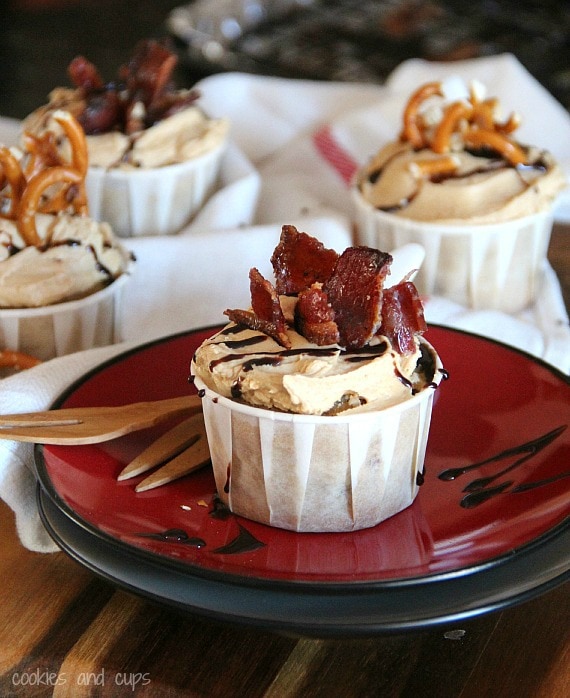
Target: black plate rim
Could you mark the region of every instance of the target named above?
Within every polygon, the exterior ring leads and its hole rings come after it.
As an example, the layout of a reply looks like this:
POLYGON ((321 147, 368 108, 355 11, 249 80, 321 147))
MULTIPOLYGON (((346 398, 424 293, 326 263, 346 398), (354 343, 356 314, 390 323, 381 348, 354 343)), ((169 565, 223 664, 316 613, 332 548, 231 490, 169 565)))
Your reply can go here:
MULTIPOLYGON (((551 574, 545 575, 539 584, 518 590, 514 595, 503 581, 504 567, 475 573, 470 579, 471 588, 467 594, 463 580, 453 578, 425 587, 411 596, 403 586, 379 596, 373 588, 365 591, 353 589, 353 594, 299 594, 296 588, 267 588, 262 585, 248 589, 223 581, 212 580, 171 570, 153 560, 141 560, 130 550, 125 553, 98 539, 64 514, 37 483, 38 508, 44 525, 58 545, 67 555, 105 581, 153 602, 187 613, 219 621, 305 637, 332 638, 367 637, 382 634, 416 631, 467 620, 489 613, 514 607, 545 593, 570 580, 570 569, 560 571, 553 565, 551 574), (198 603, 196 597, 205 593, 210 603, 198 603), (166 592, 160 593, 156 587, 162 585, 166 592), (494 584, 500 591, 489 589, 494 584), (358 613, 351 617, 351 610, 358 613)), ((544 548, 526 552, 515 559, 518 565, 533 567, 544 567, 540 562, 546 553, 544 548)), ((556 543, 561 550, 566 550, 568 541, 563 538, 556 543)))

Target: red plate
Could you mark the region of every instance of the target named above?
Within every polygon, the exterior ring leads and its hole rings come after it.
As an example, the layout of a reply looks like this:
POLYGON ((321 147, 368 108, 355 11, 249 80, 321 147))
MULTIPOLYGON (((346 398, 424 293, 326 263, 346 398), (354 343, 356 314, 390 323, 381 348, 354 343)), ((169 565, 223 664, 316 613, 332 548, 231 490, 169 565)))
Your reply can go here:
MULTIPOLYGON (((73 521, 102 540, 201 575, 266 583, 274 581, 331 585, 342 583, 395 583, 448 578, 496 565, 557 535, 568 524, 570 471, 570 388, 569 378, 530 356, 484 338, 441 327, 431 327, 427 337, 437 349, 450 376, 437 391, 425 464, 425 481, 413 506, 371 529, 348 534, 296 534, 216 512, 214 481, 209 469, 140 495, 133 490, 139 479, 118 483, 116 477, 123 467, 160 432, 157 428, 95 446, 46 446, 36 451, 40 482, 54 504, 73 521), (463 488, 482 478, 495 478, 470 495, 463 488), (469 469, 451 480, 441 478, 445 470, 469 469)), ((58 401, 58 406, 69 407, 114 404, 171 397, 194 390, 188 383, 189 363, 195 348, 214 331, 210 328, 161 340, 116 358, 88 374, 58 401)))

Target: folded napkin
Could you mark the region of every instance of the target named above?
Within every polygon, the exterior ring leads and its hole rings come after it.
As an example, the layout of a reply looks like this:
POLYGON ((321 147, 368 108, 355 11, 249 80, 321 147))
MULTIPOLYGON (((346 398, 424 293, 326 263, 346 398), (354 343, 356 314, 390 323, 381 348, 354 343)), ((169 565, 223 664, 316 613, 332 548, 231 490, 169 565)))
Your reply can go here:
MULTIPOLYGON (((561 163, 570 163, 570 117, 511 55, 450 64, 407 61, 395 71, 385 86, 291 80, 233 73, 210 76, 199 83, 202 105, 213 116, 228 116, 232 122, 231 147, 224 165, 220 190, 180 235, 131 239, 124 241, 137 257, 136 271, 125 289, 121 344, 59 358, 0 381, 0 413, 47 409, 69 384, 98 364, 133 345, 187 329, 220 323, 226 306, 245 306, 249 299, 248 270, 254 265, 265 275, 272 275, 268 263, 282 224, 290 223, 322 240, 326 246, 341 250, 351 243, 351 208, 347 185, 353 172, 386 140, 391 139, 399 129, 402 109, 413 86, 453 73, 468 79, 477 78, 486 84, 490 93, 499 96, 506 110, 516 109, 525 115, 525 139, 549 148, 561 163)), ((543 290, 536 306, 514 316, 488 311, 473 312, 438 297, 426 300, 427 320, 486 335, 525 350, 565 371, 570 371, 568 318, 555 274, 547 264, 543 290)), ((30 550, 49 551, 57 549, 43 528, 36 509, 32 446, 0 440, 0 496, 14 510, 20 540, 30 550)), ((20 123, 0 118, 0 142, 15 143, 20 123)), ((396 257, 406 270, 419 252, 412 247, 396 257)), ((558 220, 570 220, 570 204, 565 197, 557 212, 558 220)), ((401 272, 394 268, 394 280, 401 272)))

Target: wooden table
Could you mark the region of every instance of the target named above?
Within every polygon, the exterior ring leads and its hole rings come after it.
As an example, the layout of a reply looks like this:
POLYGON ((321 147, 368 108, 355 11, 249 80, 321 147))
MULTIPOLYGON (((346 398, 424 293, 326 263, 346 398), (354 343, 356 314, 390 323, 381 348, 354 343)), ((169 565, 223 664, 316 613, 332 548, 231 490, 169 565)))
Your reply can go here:
POLYGON ((155 606, 99 580, 62 553, 36 554, 22 548, 15 534, 11 512, 1 503, 0 571, 3 587, 0 617, 0 694, 4 696, 124 696, 201 696, 231 698, 328 696, 343 698, 414 696, 477 698, 567 698, 570 679, 569 659, 570 586, 566 584, 534 600, 517 607, 456 624, 422 632, 365 639, 342 640, 296 639, 186 616, 155 606))
MULTIPOLYGON (((0 581, 0 696, 13 696, 189 696, 200 698, 368 697, 565 698, 570 694, 570 584, 564 585, 519 606, 452 625, 416 632, 362 639, 299 639, 183 615, 116 589, 79 565, 63 553, 37 554, 23 548, 16 535, 12 512, 0 501, 0 581)), ((93 43, 89 51, 82 49, 99 64, 107 58, 109 65, 118 66, 117 56, 134 45, 135 38, 147 36, 176 0, 160 3, 137 2, 137 14, 124 9, 129 3, 105 2, 108 15, 116 7, 112 34, 104 22, 64 24, 64 13, 53 27, 43 14, 31 30, 21 14, 12 18, 16 31, 2 41, 4 76, 11 75, 0 113, 20 118, 44 99, 46 91, 63 77, 65 45, 93 43), (32 70, 33 63, 42 65, 41 77, 32 70)), ((561 281, 566 304, 570 309, 570 228, 555 229, 548 255, 561 281)), ((69 2, 52 2, 51 7, 73 5, 69 2)))

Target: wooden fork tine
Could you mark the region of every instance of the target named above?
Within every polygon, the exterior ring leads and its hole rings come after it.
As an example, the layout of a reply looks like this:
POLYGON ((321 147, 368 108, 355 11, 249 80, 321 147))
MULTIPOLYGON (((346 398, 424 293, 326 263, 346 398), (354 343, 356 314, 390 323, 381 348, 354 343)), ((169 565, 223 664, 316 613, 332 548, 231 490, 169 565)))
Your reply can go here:
POLYGON ((120 481, 135 477, 176 456, 183 450, 192 445, 203 432, 203 417, 201 412, 185 420, 166 432, 138 455, 122 470, 117 479, 120 481))
MULTIPOLYGON (((180 478, 206 465, 210 460, 210 454, 203 421, 201 419, 199 436, 189 447, 184 450, 177 456, 146 478, 136 486, 135 491, 140 492, 146 491, 168 483, 180 478)), ((203 415, 196 415, 200 417, 203 415)))

